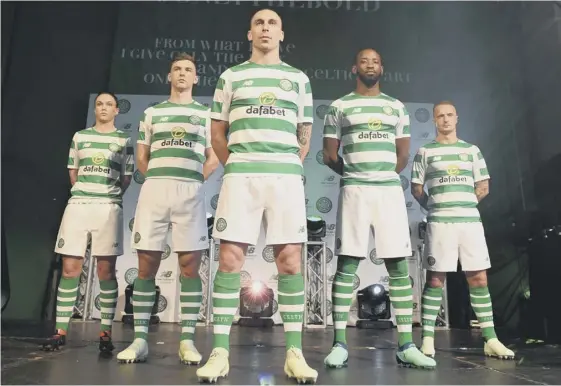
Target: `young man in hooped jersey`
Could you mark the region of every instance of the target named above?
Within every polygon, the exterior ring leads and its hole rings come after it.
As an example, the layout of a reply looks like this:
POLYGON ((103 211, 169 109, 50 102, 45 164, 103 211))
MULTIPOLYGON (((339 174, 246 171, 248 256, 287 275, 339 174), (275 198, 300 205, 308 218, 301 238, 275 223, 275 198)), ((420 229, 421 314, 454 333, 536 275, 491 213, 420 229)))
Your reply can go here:
POLYGON ((155 279, 166 243, 167 234, 171 224, 173 251, 178 254, 181 277, 180 301, 182 325, 179 348, 179 357, 183 364, 199 364, 201 357, 194 344, 194 334, 202 299, 202 283, 198 272, 203 250, 208 249, 209 244, 203 183, 218 166, 218 161, 212 150, 210 136, 210 109, 195 101, 192 96, 193 87, 197 80, 194 57, 183 53, 173 57, 168 77, 171 87, 171 93, 168 100, 147 109, 140 124, 137 148, 137 168, 145 177, 138 201, 132 233, 132 248, 137 250, 139 270, 132 295, 135 333, 133 343, 126 349, 118 354, 117 358, 121 363, 144 362, 148 355, 147 337, 151 312, 156 298, 155 279))
POLYGON ((471 303, 479 322, 484 340, 484 355, 505 359, 513 359, 515 354, 498 340, 494 328, 492 303, 488 288, 486 271, 491 266, 483 227, 477 205, 488 195, 490 178, 485 161, 478 147, 458 138, 456 129, 458 118, 455 106, 451 102, 443 101, 434 106, 433 113, 438 135, 435 140, 419 149, 414 159, 411 180, 411 190, 413 195, 423 208, 428 211, 428 223, 423 260, 423 268, 427 270, 427 278, 422 297, 423 342, 421 349, 424 354, 433 357, 435 353, 434 342, 434 325, 441 306, 443 288, 447 272, 456 272, 459 259, 469 285, 471 303), (426 184, 428 191, 428 195, 423 191, 426 184))
POLYGON ((71 195, 64 213, 57 239, 55 252, 62 255, 63 267, 57 294, 56 313, 56 332, 43 347, 47 350, 55 349, 64 344, 79 288, 79 282, 88 243, 91 242, 91 255, 97 259, 97 273, 100 283, 100 297, 101 319, 99 350, 103 352, 111 352, 114 348, 111 338, 111 331, 118 295, 118 288, 115 269, 117 257, 123 254, 123 229, 122 198, 130 183, 134 167, 134 151, 129 134, 115 128, 115 116, 119 113, 116 95, 108 92, 100 92, 95 99, 95 126, 74 133, 68 157, 68 166, 71 184, 71 195))
POLYGON ((313 101, 309 79, 303 72, 281 61, 279 47, 284 35, 279 14, 265 8, 252 16, 248 38, 253 47, 250 60, 224 71, 217 84, 212 109, 212 135, 213 147, 225 170, 216 213, 213 237, 220 239, 220 258, 213 289, 214 338, 213 351, 207 363, 196 371, 200 381, 213 381, 229 373, 229 335, 232 321, 239 303, 240 275, 248 245, 257 243, 263 219, 267 244, 273 246, 276 263, 279 272, 278 287, 279 310, 283 321, 286 343, 286 356, 284 370, 287 375, 300 381, 317 381, 317 371, 308 366, 302 352, 302 328, 305 299, 303 277, 300 270, 302 243, 307 241, 306 217, 302 162, 308 151, 313 119, 313 101))
POLYGON ((381 92, 379 82, 384 70, 381 57, 374 49, 368 48, 357 52, 352 72, 357 75, 355 91, 333 102, 325 117, 324 136, 324 163, 342 177, 336 228, 336 253, 338 260, 332 291, 333 316, 335 332, 333 347, 324 362, 327 367, 338 368, 346 366, 349 358, 345 333, 353 290, 352 282, 360 261, 367 257, 370 233, 374 234, 377 257, 383 259, 389 275, 389 296, 394 309, 399 338, 396 359, 400 365, 431 369, 436 365, 434 360, 423 355, 413 343, 412 330, 413 298, 406 257, 412 254, 406 205, 399 174, 408 163, 410 142, 409 115, 403 103, 381 92), (337 153, 342 144, 342 157, 337 153))

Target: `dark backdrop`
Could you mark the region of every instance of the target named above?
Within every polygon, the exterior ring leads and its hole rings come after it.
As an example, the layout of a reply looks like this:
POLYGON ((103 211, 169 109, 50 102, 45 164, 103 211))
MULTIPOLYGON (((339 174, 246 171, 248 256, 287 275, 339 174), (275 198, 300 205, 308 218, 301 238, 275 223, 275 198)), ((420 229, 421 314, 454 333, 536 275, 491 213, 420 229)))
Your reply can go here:
MULTIPOLYGON (((348 69, 356 49, 364 45, 377 47, 384 57, 387 72, 394 73, 383 80, 384 91, 405 101, 424 102, 453 99, 459 108, 461 137, 479 145, 486 157, 492 177, 491 194, 481 205, 487 230, 494 268, 490 272, 491 286, 499 321, 514 324, 512 299, 524 274, 525 257, 511 247, 505 228, 510 218, 523 211, 543 208, 541 192, 553 190, 535 186, 532 171, 544 169, 548 161, 561 151, 561 108, 561 65, 561 39, 557 3, 483 3, 445 2, 429 3, 381 2, 378 10, 354 11, 347 2, 334 2, 276 2, 272 3, 285 19, 286 43, 295 45, 285 60, 298 67, 311 69, 312 85, 317 98, 335 98, 352 89, 354 81, 342 78, 331 82, 314 68, 348 69), (308 9, 310 3, 322 7, 308 9)), ((124 49, 155 47, 155 37, 244 40, 250 13, 268 2, 251 2, 247 4, 193 4, 188 2, 128 3, 18 3, 2 2, 2 218, 5 228, 12 299, 1 317, 5 320, 40 320, 56 235, 70 187, 65 166, 70 136, 85 125, 89 94, 108 87, 119 93, 164 94, 169 86, 142 80, 146 73, 166 73, 166 60, 137 60, 120 58, 124 49)), ((212 95, 212 86, 210 82, 196 91, 197 95, 212 95)))

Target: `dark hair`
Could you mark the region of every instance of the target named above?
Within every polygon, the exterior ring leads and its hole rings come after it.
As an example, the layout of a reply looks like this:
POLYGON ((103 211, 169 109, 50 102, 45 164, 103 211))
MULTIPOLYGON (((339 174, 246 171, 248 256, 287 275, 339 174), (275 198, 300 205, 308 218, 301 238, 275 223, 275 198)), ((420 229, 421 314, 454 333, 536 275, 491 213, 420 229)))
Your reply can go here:
POLYGON ((194 57, 184 52, 182 52, 174 55, 170 63, 170 68, 173 67, 173 64, 178 61, 187 60, 191 62, 196 66, 196 62, 194 57))
POLYGON ((110 95, 114 100, 116 105, 118 105, 118 99, 114 93, 107 91, 102 91, 97 94, 95 100, 94 98, 94 103, 96 102, 99 97, 99 96, 104 95, 110 95))
POLYGON ((354 56, 354 63, 352 64, 356 65, 357 64, 359 55, 363 52, 367 50, 369 50, 373 51, 378 54, 381 63, 383 66, 383 60, 381 55, 378 51, 373 48, 367 47, 368 48, 363 48, 358 51, 354 56))

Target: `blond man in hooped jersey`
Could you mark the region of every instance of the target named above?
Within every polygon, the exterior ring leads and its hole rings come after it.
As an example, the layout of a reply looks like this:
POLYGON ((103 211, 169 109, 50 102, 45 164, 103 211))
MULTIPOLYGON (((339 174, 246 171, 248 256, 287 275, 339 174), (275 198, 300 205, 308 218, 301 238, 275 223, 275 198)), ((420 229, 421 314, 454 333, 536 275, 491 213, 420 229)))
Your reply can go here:
POLYGON ((337 217, 336 242, 337 266, 332 292, 334 331, 333 347, 323 362, 328 368, 346 367, 349 357, 345 334, 352 295, 352 281, 360 261, 367 257, 370 234, 374 233, 377 257, 383 259, 389 275, 389 296, 394 309, 398 335, 398 349, 395 358, 400 365, 432 369, 436 364, 434 360, 423 355, 413 343, 412 331, 413 300, 407 259, 412 253, 407 212, 399 174, 406 166, 409 158, 410 138, 410 126, 409 115, 403 102, 380 91, 380 82, 384 69, 381 55, 372 48, 365 48, 356 53, 352 70, 356 77, 356 87, 354 91, 334 101, 325 116, 324 137, 324 163, 335 172, 342 176, 337 217), (342 146, 342 157, 338 154, 342 146))
POLYGON ((317 371, 308 366, 302 353, 302 327, 305 298, 303 277, 300 271, 302 244, 307 241, 306 216, 302 161, 308 152, 313 118, 313 103, 310 82, 304 73, 280 60, 280 43, 284 38, 281 19, 276 12, 267 9, 256 12, 251 19, 248 38, 252 46, 251 59, 225 71, 217 83, 212 110, 212 135, 213 147, 225 170, 216 213, 213 237, 220 239, 220 262, 214 283, 213 298, 214 348, 208 362, 196 372, 199 379, 212 381, 229 373, 229 333, 239 300, 240 273, 248 246, 257 242, 263 220, 266 233, 266 243, 273 246, 277 268, 279 272, 278 288, 279 308, 285 331, 286 356, 284 370, 287 375, 300 381, 317 381, 317 371))
POLYGON ((210 129, 210 110, 193 99, 192 90, 197 81, 195 59, 189 55, 182 53, 172 59, 168 78, 172 90, 168 100, 147 109, 140 124, 137 148, 137 168, 145 177, 138 201, 132 233, 132 248, 137 250, 139 270, 133 289, 134 341, 128 348, 118 354, 117 358, 121 363, 144 362, 148 355, 147 337, 151 311, 156 300, 155 279, 166 243, 167 235, 171 224, 172 248, 178 255, 181 274, 180 302, 182 325, 179 348, 180 361, 185 364, 198 364, 202 358, 194 344, 194 334, 202 299, 202 283, 198 272, 203 251, 209 247, 208 234, 203 183, 219 165, 211 146, 210 129))
POLYGON ((62 255, 62 276, 58 287, 56 309, 56 333, 42 346, 47 350, 55 349, 65 344, 68 329, 78 291, 83 262, 89 241, 91 241, 91 255, 97 259, 97 273, 100 283, 100 300, 101 316, 99 349, 103 352, 111 352, 114 348, 111 337, 111 331, 118 295, 118 286, 115 274, 116 258, 123 254, 123 229, 122 198, 130 183, 134 167, 134 150, 129 134, 115 128, 115 116, 119 113, 117 97, 109 92, 100 92, 95 99, 95 126, 74 133, 68 157, 68 165, 71 187, 71 195, 64 213, 57 239, 55 252, 62 255))
POLYGON ((433 111, 437 132, 436 140, 421 147, 414 158, 411 181, 411 190, 413 195, 423 208, 428 211, 428 222, 423 261, 423 268, 427 270, 427 278, 422 297, 423 342, 421 349, 425 355, 434 356, 434 326, 441 305, 443 288, 447 272, 456 272, 459 259, 465 273, 469 286, 471 303, 480 325, 484 342, 484 355, 506 359, 514 359, 514 353, 503 345, 497 338, 494 327, 491 297, 488 289, 486 270, 491 267, 484 231, 477 205, 488 195, 490 176, 483 156, 478 147, 457 138, 457 126, 458 118, 455 106, 450 101, 444 101, 435 105, 433 111), (427 186, 428 194, 423 189, 427 186))

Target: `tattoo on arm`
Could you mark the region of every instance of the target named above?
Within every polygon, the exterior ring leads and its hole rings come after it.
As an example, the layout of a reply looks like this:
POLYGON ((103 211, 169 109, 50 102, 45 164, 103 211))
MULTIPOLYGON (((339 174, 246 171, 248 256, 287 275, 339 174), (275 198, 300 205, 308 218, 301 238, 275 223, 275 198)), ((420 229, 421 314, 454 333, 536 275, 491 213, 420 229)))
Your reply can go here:
POLYGON ((297 129, 297 136, 298 142, 301 147, 304 147, 308 145, 310 140, 311 132, 312 128, 312 124, 306 123, 301 123, 303 124, 298 124, 297 129))
POLYGON ((475 183, 475 193, 477 198, 479 202, 485 198, 489 193, 489 182, 488 180, 484 180, 475 183))

